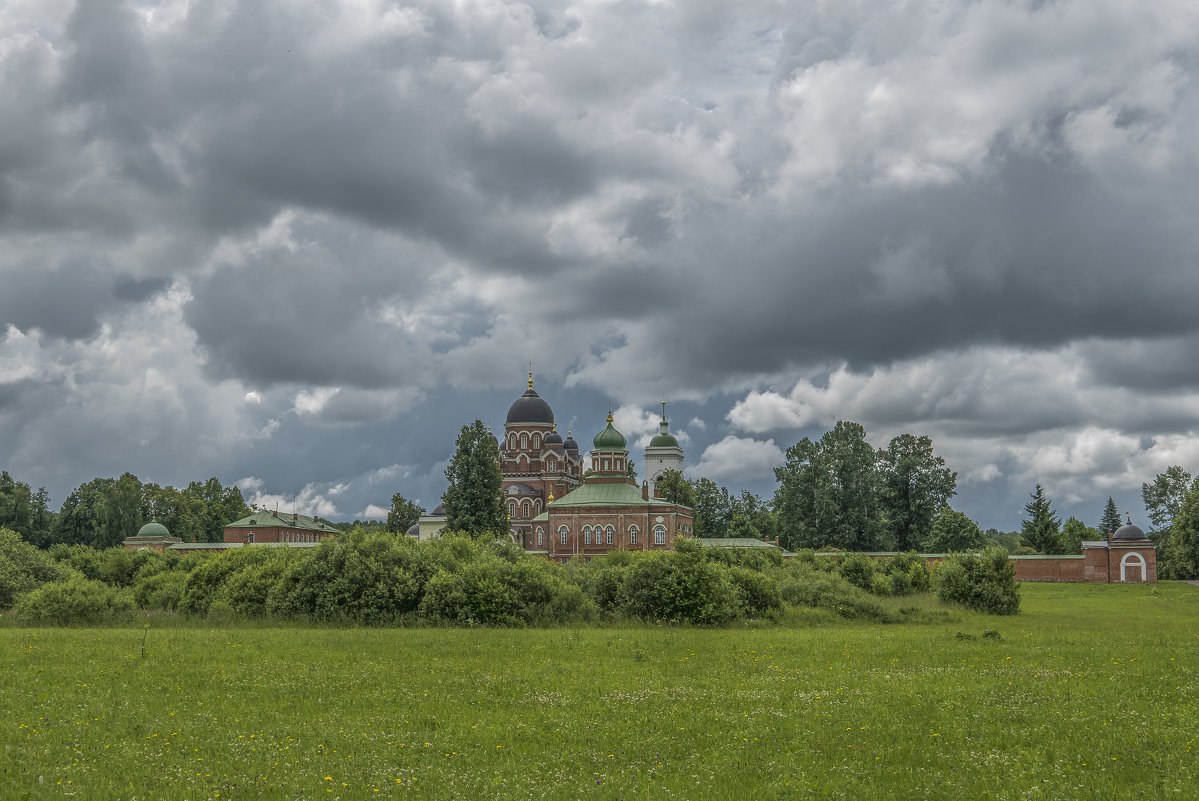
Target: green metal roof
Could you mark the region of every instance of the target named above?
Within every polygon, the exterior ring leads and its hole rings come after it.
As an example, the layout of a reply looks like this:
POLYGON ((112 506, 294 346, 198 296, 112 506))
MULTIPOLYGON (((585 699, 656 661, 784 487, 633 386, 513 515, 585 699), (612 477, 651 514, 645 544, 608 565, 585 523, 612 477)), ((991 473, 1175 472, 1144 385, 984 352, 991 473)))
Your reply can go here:
POLYGON ((170 536, 166 527, 156 521, 153 521, 142 526, 137 535, 139 537, 165 537, 170 536))
POLYGON ((340 531, 324 522, 305 515, 296 515, 260 510, 251 515, 226 525, 225 527, 280 527, 340 533, 340 531))
POLYGON ((745 548, 767 548, 776 549, 779 547, 771 543, 753 538, 694 538, 702 547, 745 548))
POLYGON ((668 502, 658 499, 644 500, 640 488, 623 481, 615 482, 585 481, 583 484, 553 502, 552 507, 604 506, 651 505, 669 505, 668 502))
POLYGON ((221 542, 217 543, 209 542, 204 543, 194 542, 181 542, 168 546, 166 550, 204 550, 208 551, 217 550, 225 550, 244 547, 265 548, 298 548, 302 549, 319 547, 321 543, 311 542, 275 542, 246 544, 238 542, 232 543, 221 542))
POLYGON ((650 447, 679 447, 678 441, 673 435, 666 433, 660 433, 652 438, 650 442, 650 447))

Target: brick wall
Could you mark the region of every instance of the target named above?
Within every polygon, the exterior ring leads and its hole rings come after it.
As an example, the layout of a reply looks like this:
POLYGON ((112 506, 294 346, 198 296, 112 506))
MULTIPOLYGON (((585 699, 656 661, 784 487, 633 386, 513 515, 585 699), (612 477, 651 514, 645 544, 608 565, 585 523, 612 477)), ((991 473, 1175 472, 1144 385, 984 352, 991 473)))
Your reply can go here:
POLYGON ((1038 557, 1025 557, 1010 559, 1014 566, 1017 580, 1031 582, 1086 582, 1085 573, 1086 559, 1081 555, 1076 556, 1038 557))

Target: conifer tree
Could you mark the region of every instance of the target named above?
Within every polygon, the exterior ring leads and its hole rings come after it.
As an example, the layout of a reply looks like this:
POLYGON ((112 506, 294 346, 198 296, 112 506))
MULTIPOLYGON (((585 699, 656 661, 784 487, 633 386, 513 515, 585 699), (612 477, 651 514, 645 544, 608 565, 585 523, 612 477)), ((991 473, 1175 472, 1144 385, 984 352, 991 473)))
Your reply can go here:
POLYGON ((1058 554, 1062 552, 1060 537, 1060 521, 1052 509, 1050 500, 1045 497, 1043 487, 1038 483, 1030 496, 1032 500, 1024 507, 1029 519, 1022 521, 1020 544, 1042 554, 1058 554))
POLYGON ((1117 507, 1113 498, 1109 495, 1098 529, 1099 534, 1104 537, 1118 529, 1122 524, 1117 507))

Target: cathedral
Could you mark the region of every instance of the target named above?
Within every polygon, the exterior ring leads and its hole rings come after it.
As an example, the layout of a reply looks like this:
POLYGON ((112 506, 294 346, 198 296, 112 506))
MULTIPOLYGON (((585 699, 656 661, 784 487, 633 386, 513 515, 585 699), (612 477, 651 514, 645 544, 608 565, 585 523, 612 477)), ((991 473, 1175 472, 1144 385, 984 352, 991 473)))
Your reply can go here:
POLYGON ((530 370, 527 391, 512 404, 507 414, 503 441, 498 440, 504 499, 514 536, 518 542, 528 542, 532 519, 544 511, 548 502, 564 496, 580 484, 583 471, 583 461, 577 444, 569 431, 565 441, 557 431, 553 413, 549 405, 533 388, 533 378, 530 370))
POLYGON ((639 487, 629 473, 627 441, 614 427, 609 413, 606 427, 593 439, 590 470, 585 473, 579 447, 569 430, 565 439, 557 432, 552 408, 534 389, 530 370, 527 391, 511 405, 506 418, 503 440, 498 440, 504 499, 510 520, 511 536, 527 550, 557 559, 586 558, 618 549, 668 549, 676 536, 692 536, 692 510, 658 498, 657 483, 667 469, 682 470, 684 454, 665 417, 665 402, 659 431, 645 451, 646 482, 639 487))

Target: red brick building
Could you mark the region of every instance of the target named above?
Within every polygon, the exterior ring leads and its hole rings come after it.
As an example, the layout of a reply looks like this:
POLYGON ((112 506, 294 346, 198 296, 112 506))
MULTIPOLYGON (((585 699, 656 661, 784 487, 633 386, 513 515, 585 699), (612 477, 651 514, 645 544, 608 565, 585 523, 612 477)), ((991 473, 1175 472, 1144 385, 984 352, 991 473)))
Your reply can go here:
POLYGON ((646 483, 639 486, 628 474, 628 454, 625 437, 614 428, 609 413, 606 428, 594 438, 591 454, 591 471, 582 480, 581 485, 564 496, 548 502, 547 510, 530 520, 531 531, 524 541, 525 549, 561 561, 576 557, 588 558, 605 554, 614 550, 663 550, 671 548, 676 537, 688 537, 693 535, 693 514, 690 508, 651 497, 646 483))
POLYGON ((261 544, 266 543, 312 543, 319 542, 328 537, 338 535, 340 531, 318 517, 311 517, 294 513, 282 513, 259 510, 249 516, 228 524, 224 527, 223 538, 225 543, 261 544))
POLYGON ((533 388, 533 375, 530 369, 527 391, 513 403, 507 414, 503 441, 498 441, 503 497, 508 512, 513 540, 530 549, 534 534, 532 520, 544 512, 550 497, 563 497, 580 484, 583 467, 577 444, 569 434, 565 441, 557 431, 553 413, 549 405, 533 388))
POLYGON ((1103 540, 1082 542, 1082 555, 1052 556, 1012 556, 1017 580, 1037 582, 1153 583, 1157 583, 1156 544, 1147 537, 1144 531, 1130 521, 1103 540))

